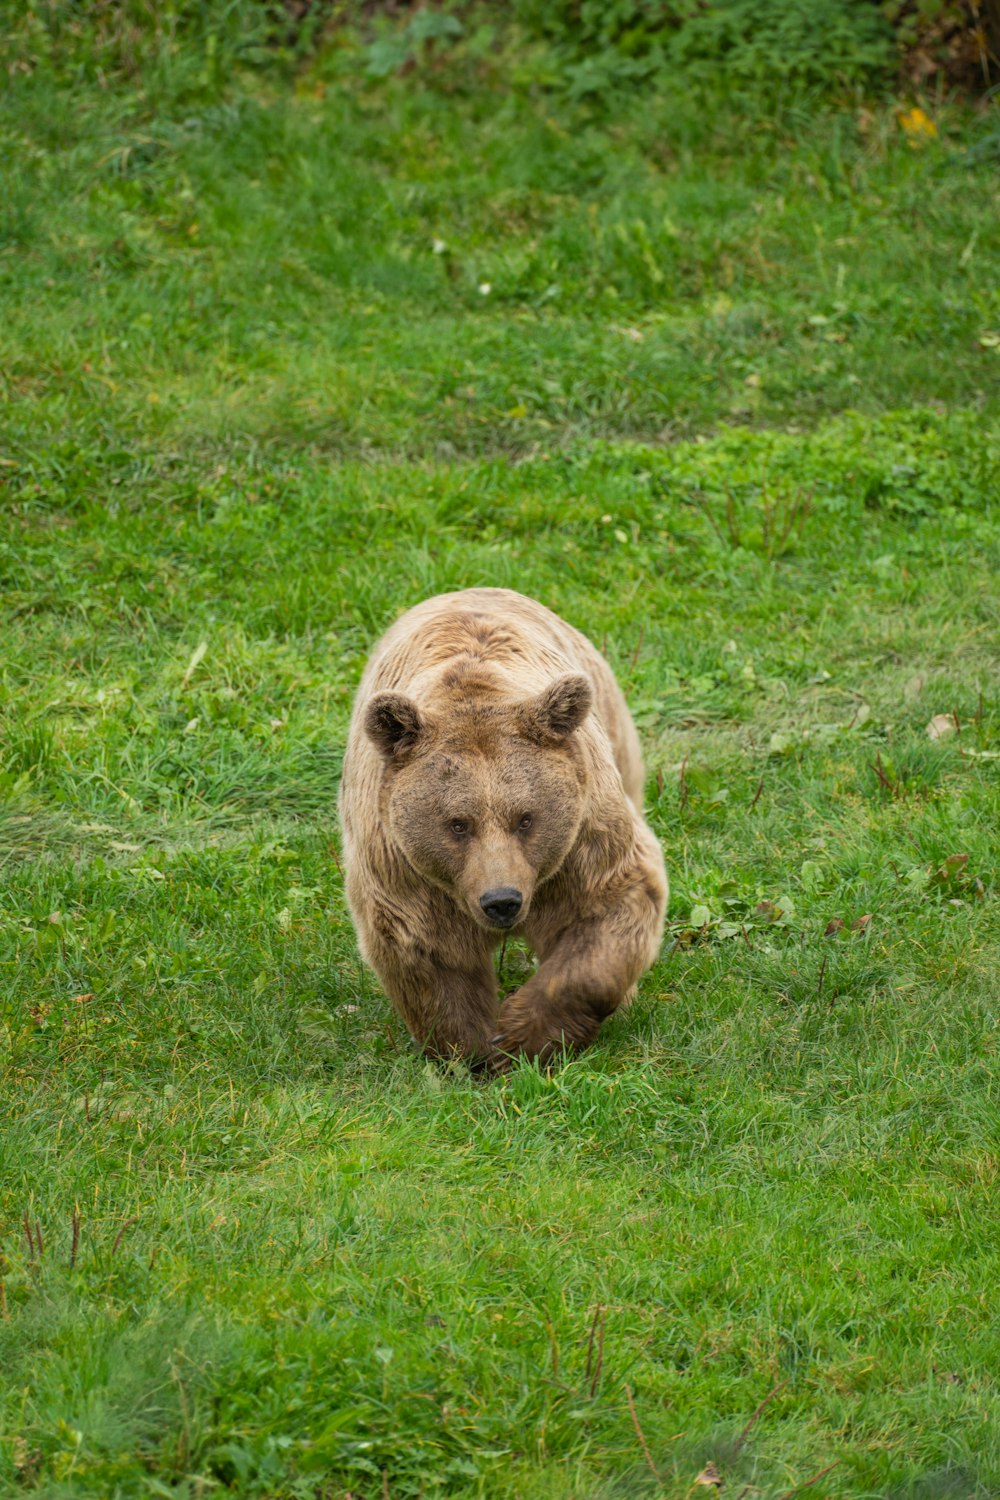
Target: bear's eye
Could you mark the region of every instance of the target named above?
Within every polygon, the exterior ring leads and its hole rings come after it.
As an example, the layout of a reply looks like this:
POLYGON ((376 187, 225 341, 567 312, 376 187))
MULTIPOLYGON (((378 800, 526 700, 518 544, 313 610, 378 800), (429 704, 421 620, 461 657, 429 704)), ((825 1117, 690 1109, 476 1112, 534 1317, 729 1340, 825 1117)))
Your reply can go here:
POLYGON ((456 818, 451 821, 450 826, 452 833, 458 837, 464 837, 468 832, 468 824, 466 820, 456 818))
POLYGON ((533 823, 533 818, 530 813, 526 813, 521 818, 518 825, 519 831, 524 832, 528 831, 531 827, 533 823))

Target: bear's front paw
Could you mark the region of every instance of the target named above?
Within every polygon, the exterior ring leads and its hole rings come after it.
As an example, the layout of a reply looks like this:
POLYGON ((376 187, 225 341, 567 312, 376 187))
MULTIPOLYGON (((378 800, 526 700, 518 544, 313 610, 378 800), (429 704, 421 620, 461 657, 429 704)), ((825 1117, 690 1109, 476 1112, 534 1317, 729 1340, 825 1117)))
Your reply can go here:
POLYGON ((491 1066, 497 1073, 509 1070, 513 1058, 520 1055, 545 1063, 555 1054, 587 1046, 596 1036, 599 1024, 596 1019, 582 1010, 569 1007, 540 1004, 537 998, 530 995, 526 987, 509 998, 501 1008, 498 1020, 498 1032, 491 1040, 492 1055, 491 1066))
POLYGON ((495 1070, 501 1072, 509 1070, 514 1057, 521 1055, 542 1060, 551 1052, 550 1040, 533 1006, 519 1000, 519 992, 507 999, 501 1008, 498 1020, 498 1032, 491 1040, 492 1064, 495 1070))

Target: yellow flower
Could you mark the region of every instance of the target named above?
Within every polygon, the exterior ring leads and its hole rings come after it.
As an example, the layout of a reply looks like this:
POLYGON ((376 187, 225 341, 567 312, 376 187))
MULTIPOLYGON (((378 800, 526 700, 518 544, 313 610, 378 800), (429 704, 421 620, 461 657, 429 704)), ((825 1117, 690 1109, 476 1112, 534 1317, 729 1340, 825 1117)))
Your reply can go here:
POLYGON ((906 135, 909 145, 917 147, 936 137, 938 133, 936 125, 919 106, 914 106, 908 111, 902 112, 897 115, 898 122, 906 135))

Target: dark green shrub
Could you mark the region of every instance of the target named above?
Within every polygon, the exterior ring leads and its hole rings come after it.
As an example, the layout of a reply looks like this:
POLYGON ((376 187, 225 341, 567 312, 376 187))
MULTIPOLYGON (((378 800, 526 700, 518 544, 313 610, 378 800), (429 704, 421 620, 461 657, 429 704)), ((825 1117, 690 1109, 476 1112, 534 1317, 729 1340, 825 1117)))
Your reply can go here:
POLYGON ((701 81, 742 85, 777 82, 814 89, 868 86, 902 77, 920 86, 939 76, 949 84, 984 89, 1000 74, 1000 0, 513 0, 501 5, 480 0, 29 0, 21 7, 0 7, 0 48, 14 72, 44 64, 71 82, 77 77, 141 79, 144 90, 177 100, 218 95, 238 69, 295 67, 331 40, 366 43, 364 68, 373 77, 447 62, 455 48, 466 51, 477 27, 493 36, 502 53, 506 42, 535 38, 542 44, 539 82, 578 97, 598 96, 668 71, 701 81))
POLYGON ((556 41, 587 51, 612 46, 627 54, 641 53, 667 31, 680 25, 700 9, 696 0, 615 0, 532 0, 514 0, 512 7, 515 17, 528 29, 556 41))
POLYGON ((742 80, 787 79, 804 84, 824 86, 848 83, 866 83, 890 70, 894 55, 892 30, 878 8, 868 0, 721 0, 690 17, 670 39, 670 59, 683 67, 706 69, 717 67, 742 80))
POLYGON ((894 60, 893 32, 879 5, 868 0, 690 0, 558 0, 514 0, 514 14, 527 29, 550 40, 560 51, 570 92, 585 93, 668 66, 701 74, 713 72, 746 81, 779 78, 814 86, 867 82, 890 71, 894 60))

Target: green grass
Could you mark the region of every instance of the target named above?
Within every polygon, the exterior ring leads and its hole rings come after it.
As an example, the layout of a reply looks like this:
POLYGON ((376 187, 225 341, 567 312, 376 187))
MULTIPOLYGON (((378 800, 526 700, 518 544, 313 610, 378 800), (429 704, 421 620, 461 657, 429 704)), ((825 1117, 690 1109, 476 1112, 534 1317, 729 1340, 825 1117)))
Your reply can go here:
POLYGON ((806 1494, 924 1500, 1000 1494, 996 1288, 1000 1284, 997 857, 1000 677, 998 180, 975 148, 990 120, 942 107, 937 142, 911 150, 891 110, 784 104, 758 117, 677 95, 586 115, 518 81, 510 59, 460 75, 450 93, 415 80, 363 86, 337 51, 292 85, 239 76, 211 98, 153 100, 139 82, 59 81, 45 65, 14 74, 0 104, 1 629, 0 690, 0 1493, 58 1496, 563 1497, 686 1496, 710 1460, 732 1494, 773 1500, 835 1464, 806 1494), (417 1057, 357 956, 338 871, 335 795, 351 695, 372 642, 397 612, 432 592, 489 582, 533 593, 601 641, 627 689, 647 747, 649 809, 673 878, 664 957, 591 1052, 548 1075, 525 1067, 490 1085, 439 1073, 417 1057), (925 726, 951 713, 958 730, 932 741, 925 726))

